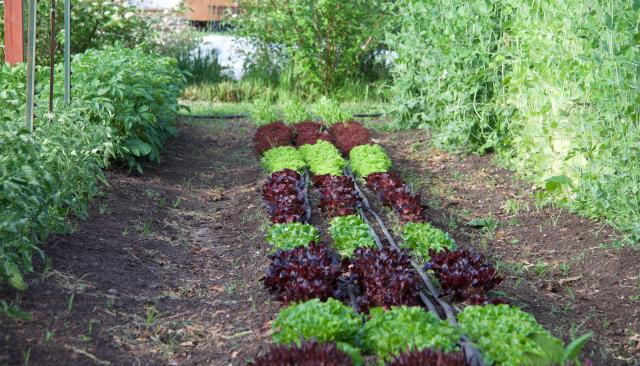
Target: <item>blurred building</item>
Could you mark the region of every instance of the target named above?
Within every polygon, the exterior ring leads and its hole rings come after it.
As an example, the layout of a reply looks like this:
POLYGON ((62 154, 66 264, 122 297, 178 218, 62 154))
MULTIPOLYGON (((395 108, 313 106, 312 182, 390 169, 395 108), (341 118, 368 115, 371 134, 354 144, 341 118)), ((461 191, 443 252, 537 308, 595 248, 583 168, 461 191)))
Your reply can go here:
POLYGON ((232 13, 236 13, 238 9, 238 2, 230 0, 185 0, 184 5, 187 10, 185 17, 189 20, 194 22, 217 23, 224 19, 225 14, 232 13))
POLYGON ((149 13, 157 13, 161 12, 165 13, 172 10, 181 9, 179 16, 191 22, 195 25, 204 28, 216 29, 220 28, 220 23, 228 13, 236 13, 238 10, 238 1, 228 0, 126 0, 127 3, 138 7, 149 13))

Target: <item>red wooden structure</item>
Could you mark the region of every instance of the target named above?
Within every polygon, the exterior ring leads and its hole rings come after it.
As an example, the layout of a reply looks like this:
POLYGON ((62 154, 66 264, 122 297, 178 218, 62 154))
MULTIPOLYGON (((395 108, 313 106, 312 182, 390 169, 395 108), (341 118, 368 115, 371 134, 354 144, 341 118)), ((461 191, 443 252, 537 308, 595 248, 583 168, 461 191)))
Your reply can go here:
POLYGON ((5 61, 11 65, 18 63, 24 62, 23 49, 23 11, 22 0, 4 0, 4 28, 5 38, 4 42, 5 48, 5 61))

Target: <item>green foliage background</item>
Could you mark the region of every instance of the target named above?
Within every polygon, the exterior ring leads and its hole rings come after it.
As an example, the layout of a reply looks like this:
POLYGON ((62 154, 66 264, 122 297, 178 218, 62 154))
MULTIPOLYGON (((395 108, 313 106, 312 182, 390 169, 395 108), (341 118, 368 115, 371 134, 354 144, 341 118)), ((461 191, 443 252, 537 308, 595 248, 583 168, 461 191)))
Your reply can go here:
MULTIPOLYGON (((386 1, 356 0, 347 2, 336 0, 295 0, 291 1, 275 0, 260 1, 245 0, 240 2, 241 14, 233 21, 238 35, 247 37, 253 41, 266 59, 266 64, 271 64, 274 57, 286 63, 281 69, 290 74, 289 80, 294 83, 300 83, 303 89, 314 89, 325 94, 349 80, 361 79, 363 75, 372 75, 376 66, 374 51, 378 49, 383 39, 388 17, 386 1)), ((256 70, 260 75, 273 74, 272 70, 265 70, 256 70)))
POLYGON ((474 152, 497 151, 502 162, 542 186, 552 177, 566 176, 574 183, 559 190, 574 209, 592 218, 604 218, 615 226, 627 231, 631 240, 637 242, 640 238, 640 87, 640 0, 626 2, 573 0, 516 1, 512 0, 430 1, 401 0, 396 3, 397 24, 388 37, 389 46, 397 52, 393 73, 394 85, 396 126, 401 128, 424 127, 432 131, 436 144, 451 150, 474 152))

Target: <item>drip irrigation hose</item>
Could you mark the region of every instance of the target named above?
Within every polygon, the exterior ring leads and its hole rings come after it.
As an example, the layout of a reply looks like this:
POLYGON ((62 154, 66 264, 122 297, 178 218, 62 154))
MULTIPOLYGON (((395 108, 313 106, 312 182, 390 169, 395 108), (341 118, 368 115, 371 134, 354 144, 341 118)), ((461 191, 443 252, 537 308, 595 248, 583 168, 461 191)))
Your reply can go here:
POLYGON ((357 183, 356 179, 349 167, 345 168, 345 170, 347 175, 353 180, 355 188, 361 198, 363 206, 376 220, 380 228, 394 250, 400 250, 399 246, 396 243, 383 221, 381 217, 372 209, 370 205, 367 197, 361 189, 357 183))
POLYGON ((380 239, 380 238, 371 225, 362 208, 359 204, 356 208, 360 216, 367 225, 371 234, 379 249, 383 249, 384 247, 380 239))
MULTIPOLYGON (((246 114, 233 114, 229 115, 179 115, 180 117, 198 119, 243 119, 250 118, 250 115, 246 114)), ((372 118, 381 117, 385 115, 384 113, 358 113, 352 115, 352 118, 372 118)))
POLYGON ((423 303, 426 305, 430 312, 434 313, 435 314, 439 314, 435 306, 428 297, 422 290, 421 292, 420 290, 419 295, 423 303))
POLYGON ((351 304, 352 308, 354 309, 356 313, 360 313, 360 310, 357 302, 357 298, 354 290, 352 284, 348 284, 347 287, 347 289, 351 304))
POLYGON ((304 200, 305 218, 306 216, 305 222, 310 224, 312 212, 309 201, 308 192, 310 178, 309 177, 308 169, 305 168, 303 176, 304 184, 303 197, 304 195, 304 200))
MULTIPOLYGON (((426 286, 428 291, 444 312, 449 323, 455 327, 459 327, 454 308, 449 304, 441 299, 439 292, 429 277, 414 260, 411 264, 418 273, 426 286)), ((373 215, 378 222, 380 228, 385 235, 392 249, 398 251, 399 248, 380 216, 371 208, 367 197, 358 185, 356 180, 350 168, 345 168, 346 173, 353 180, 355 188, 361 199, 362 205, 367 211, 373 215)), ((483 361, 479 351, 475 348, 466 335, 462 335, 460 343, 468 363, 472 366, 483 366, 483 361)), ((435 314, 439 314, 436 310, 435 306, 431 301, 426 294, 420 291, 419 296, 428 309, 435 314)), ((362 217, 369 226, 370 231, 375 232, 370 223, 366 218, 361 208, 358 209, 362 217)), ((378 246, 382 248, 377 234, 374 234, 377 239, 378 246)))

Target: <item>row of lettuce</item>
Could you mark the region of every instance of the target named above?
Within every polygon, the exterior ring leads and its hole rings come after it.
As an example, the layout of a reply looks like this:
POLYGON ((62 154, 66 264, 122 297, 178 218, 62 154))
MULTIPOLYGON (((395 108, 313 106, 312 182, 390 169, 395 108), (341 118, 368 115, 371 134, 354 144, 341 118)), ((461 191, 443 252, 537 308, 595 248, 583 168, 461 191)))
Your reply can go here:
MULTIPOLYGON (((54 114, 48 113, 48 73, 46 69, 37 69, 35 120, 32 134, 24 129, 25 100, 24 93, 26 76, 24 64, 11 67, 4 65, 0 70, 0 194, 0 281, 5 281, 18 290, 25 290, 27 286, 23 273, 33 271, 32 258, 34 254, 45 255, 39 246, 50 233, 66 232, 70 227, 69 216, 86 217, 91 198, 96 196, 105 180, 102 170, 113 165, 141 170, 141 159, 158 162, 165 140, 175 134, 174 122, 178 107, 177 98, 185 85, 184 77, 173 59, 148 54, 138 50, 111 47, 100 50, 91 50, 74 56, 72 63, 72 102, 68 105, 62 104, 62 88, 61 79, 55 86, 54 114)), ((5 301, 1 300, 4 311, 14 311, 5 301)), ((59 73, 63 65, 56 65, 59 73)))
POLYGON ((480 254, 468 249, 457 249, 451 236, 426 222, 420 196, 412 194, 410 187, 391 171, 391 160, 383 148, 373 142, 368 130, 356 122, 339 123, 328 127, 316 122, 303 122, 289 126, 278 121, 259 128, 254 138, 255 148, 269 177, 262 191, 273 225, 268 231, 266 241, 272 246, 271 263, 263 280, 265 286, 281 301, 289 305, 280 312, 273 324, 275 346, 254 361, 252 365, 292 364, 305 365, 321 359, 327 364, 362 365, 363 355, 376 355, 379 364, 396 365, 436 364, 443 365, 468 365, 467 357, 461 350, 461 338, 464 334, 480 349, 486 365, 551 365, 575 362, 586 337, 578 340, 567 347, 537 323, 533 316, 491 297, 489 293, 501 280, 493 266, 480 254), (387 206, 393 209, 400 219, 399 235, 402 239, 400 251, 379 247, 373 231, 358 211, 361 198, 352 178, 351 171, 387 206), (421 307, 420 293, 424 286, 412 265, 415 259, 437 280, 447 298, 464 306, 458 317, 457 327, 421 307), (330 220, 328 231, 332 240, 331 246, 321 242, 319 230, 308 222, 307 172, 314 174, 311 180, 319 196, 319 207, 330 220))

